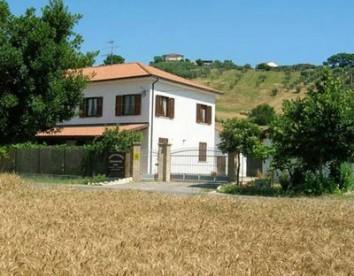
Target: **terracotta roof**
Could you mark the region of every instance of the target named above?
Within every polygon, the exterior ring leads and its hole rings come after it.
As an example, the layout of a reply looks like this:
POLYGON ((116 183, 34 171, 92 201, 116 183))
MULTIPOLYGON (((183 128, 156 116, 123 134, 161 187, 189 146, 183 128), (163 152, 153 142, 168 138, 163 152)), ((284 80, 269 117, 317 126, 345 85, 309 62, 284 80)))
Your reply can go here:
MULTIPOLYGON (((35 136, 40 137, 67 137, 90 136, 94 137, 97 136, 101 136, 105 130, 106 129, 114 129, 118 126, 65 126, 61 127, 57 127, 53 129, 48 131, 40 132, 35 136)), ((119 126, 119 130, 122 131, 126 130, 127 131, 140 130, 144 129, 148 127, 148 124, 132 124, 130 125, 123 125, 119 126)))
POLYGON ((192 81, 172 74, 150 66, 140 63, 136 62, 132 63, 109 65, 85 68, 83 70, 83 74, 89 76, 90 80, 93 82, 105 81, 122 79, 142 77, 154 77, 195 88, 218 94, 222 94, 222 92, 201 84, 192 81))

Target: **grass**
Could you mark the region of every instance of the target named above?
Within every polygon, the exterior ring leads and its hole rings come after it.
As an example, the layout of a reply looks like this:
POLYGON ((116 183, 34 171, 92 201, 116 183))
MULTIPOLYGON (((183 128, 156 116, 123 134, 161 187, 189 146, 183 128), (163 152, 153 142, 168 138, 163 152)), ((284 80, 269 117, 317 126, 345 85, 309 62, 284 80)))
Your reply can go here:
POLYGON ((352 200, 320 199, 250 198, 214 197, 209 196, 189 197, 176 197, 143 192, 121 191, 81 191, 72 188, 54 186, 50 189, 39 189, 27 184, 21 179, 12 175, 0 175, 0 275, 270 275, 350 275, 354 269, 354 205, 352 200))
POLYGON ((241 74, 241 70, 230 70, 222 73, 214 73, 205 78, 195 79, 199 82, 220 90, 224 92, 223 96, 218 97, 216 107, 216 116, 221 120, 236 117, 244 117, 241 115, 248 112, 253 108, 262 103, 267 103, 273 107, 274 107, 277 112, 281 111, 282 102, 287 99, 294 99, 298 97, 303 97, 305 93, 304 85, 300 81, 300 72, 293 72, 289 73, 289 78, 286 83, 284 83, 285 73, 281 71, 263 71, 247 70, 241 74), (297 86, 301 88, 301 92, 296 93, 296 88, 297 86), (299 82, 297 85, 292 88, 288 87, 297 82, 299 82), (274 96, 274 89, 278 91, 274 96))
POLYGON ((98 175, 95 177, 62 177, 58 176, 42 175, 26 175, 28 176, 23 176, 24 179, 30 182, 41 184, 51 184, 55 185, 57 184, 62 185, 69 184, 67 185, 80 184, 86 184, 91 183, 102 182, 107 180, 107 177, 106 177, 102 175, 98 175))

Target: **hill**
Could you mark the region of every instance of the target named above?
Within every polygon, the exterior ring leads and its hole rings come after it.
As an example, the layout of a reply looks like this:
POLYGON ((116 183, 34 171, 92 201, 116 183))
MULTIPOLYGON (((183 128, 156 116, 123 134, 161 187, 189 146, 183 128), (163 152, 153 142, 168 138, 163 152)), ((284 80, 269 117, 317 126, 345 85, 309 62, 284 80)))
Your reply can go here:
MULTIPOLYGON (((224 92, 224 96, 219 96, 217 100, 216 111, 216 120, 219 122, 226 119, 234 117, 246 117, 251 109, 262 103, 266 103, 273 107, 277 112, 281 112, 281 109, 283 101, 305 96, 306 92, 314 88, 321 75, 322 66, 316 66, 309 64, 301 64, 272 68, 264 66, 260 66, 253 70, 250 65, 239 66, 228 60, 223 62, 219 61, 215 61, 210 64, 206 65, 195 63, 186 60, 179 62, 165 62, 151 63, 151 65, 158 68, 209 86, 224 92)), ((333 70, 335 76, 342 78, 347 87, 354 88, 354 68, 347 68, 335 67, 333 70)))
POLYGON ((223 96, 218 97, 217 101, 216 112, 217 122, 228 118, 245 116, 251 109, 260 104, 267 103, 273 107, 278 113, 281 109, 282 101, 286 99, 291 99, 303 96, 306 90, 304 85, 300 81, 300 72, 286 73, 279 71, 264 71, 246 70, 242 71, 238 70, 230 70, 223 72, 213 69, 207 77, 194 79, 194 80, 225 92, 223 96))

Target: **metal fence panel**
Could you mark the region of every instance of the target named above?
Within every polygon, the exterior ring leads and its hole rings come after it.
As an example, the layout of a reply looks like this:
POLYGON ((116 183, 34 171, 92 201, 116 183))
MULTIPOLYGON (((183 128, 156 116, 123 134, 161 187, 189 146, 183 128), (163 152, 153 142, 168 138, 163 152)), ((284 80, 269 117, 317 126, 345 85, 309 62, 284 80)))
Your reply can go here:
POLYGON ((65 166, 64 163, 64 150, 62 149, 53 149, 47 148, 49 149, 41 149, 40 152, 40 173, 44 174, 63 175, 65 166))
POLYGON ((40 159, 40 150, 38 149, 16 149, 16 172, 22 173, 35 174, 39 173, 40 159))
POLYGON ((66 149, 65 152, 64 170, 64 174, 67 175, 82 175, 82 164, 85 153, 85 149, 66 149))
POLYGON ((185 178, 184 179, 189 178, 188 180, 204 180, 214 179, 214 176, 227 176, 227 155, 223 154, 219 149, 209 148, 207 149, 205 161, 200 161, 199 150, 198 148, 186 148, 184 149, 178 149, 171 152, 171 173, 177 178, 185 178))

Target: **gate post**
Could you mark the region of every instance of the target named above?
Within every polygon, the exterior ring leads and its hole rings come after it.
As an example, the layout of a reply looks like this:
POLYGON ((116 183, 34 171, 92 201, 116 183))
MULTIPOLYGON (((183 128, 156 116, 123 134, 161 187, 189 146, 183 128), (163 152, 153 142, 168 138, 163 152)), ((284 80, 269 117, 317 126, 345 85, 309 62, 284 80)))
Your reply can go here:
POLYGON ((140 167, 141 157, 141 143, 134 142, 131 156, 132 154, 132 177, 133 181, 140 181, 141 179, 140 167))
POLYGON ((228 156, 228 175, 231 181, 236 181, 236 167, 237 163, 236 158, 236 153, 234 152, 230 152, 228 156))
POLYGON ((160 142, 158 149, 158 181, 161 181, 170 182, 171 166, 171 144, 161 143, 160 142))

